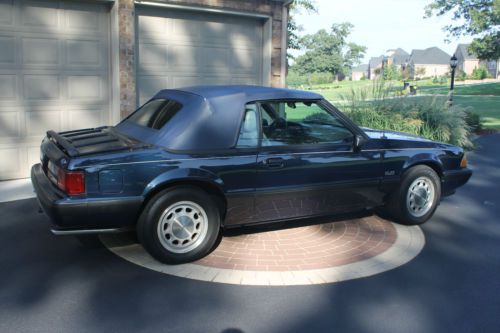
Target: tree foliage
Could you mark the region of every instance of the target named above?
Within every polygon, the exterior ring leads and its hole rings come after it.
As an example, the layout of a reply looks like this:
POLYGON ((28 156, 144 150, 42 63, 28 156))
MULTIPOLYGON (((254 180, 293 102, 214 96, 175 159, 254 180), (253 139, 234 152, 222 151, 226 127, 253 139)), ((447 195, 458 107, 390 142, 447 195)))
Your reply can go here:
POLYGON ((445 26, 444 29, 448 32, 448 36, 457 37, 464 35, 476 36, 471 44, 469 51, 477 55, 480 60, 495 59, 500 58, 500 0, 433 0, 433 2, 425 7, 426 17, 434 15, 441 16, 452 12, 452 19, 458 23, 445 26))
MULTIPOLYGON (((299 34, 302 30, 302 26, 298 25, 295 19, 295 15, 296 15, 302 11, 309 13, 317 13, 317 8, 316 4, 314 0, 295 0, 290 6, 287 27, 287 32, 288 36, 287 45, 288 49, 299 50, 300 48, 300 39, 299 34)), ((289 58, 293 58, 289 53, 288 55, 289 58)))
POLYGON ((383 79, 386 80, 398 80, 402 79, 403 75, 401 69, 397 66, 395 64, 385 65, 383 72, 383 79))
POLYGON ((349 23, 342 23, 338 24, 333 24, 329 33, 324 28, 313 34, 307 35, 300 39, 300 43, 306 52, 298 57, 295 62, 294 67, 300 74, 308 74, 320 72, 325 72, 330 73, 335 76, 346 75, 352 66, 359 64, 363 56, 366 51, 366 47, 347 41, 349 35, 353 25, 349 23))

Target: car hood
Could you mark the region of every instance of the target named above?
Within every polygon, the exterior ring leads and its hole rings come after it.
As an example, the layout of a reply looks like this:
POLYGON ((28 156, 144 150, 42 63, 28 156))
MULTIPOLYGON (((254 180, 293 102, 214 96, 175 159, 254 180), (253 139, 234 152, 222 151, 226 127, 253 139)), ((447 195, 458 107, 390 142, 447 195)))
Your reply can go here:
POLYGON ((419 148, 442 149, 456 151, 462 151, 462 148, 452 145, 427 139, 416 135, 392 131, 372 129, 370 128, 362 128, 368 137, 375 142, 381 142, 382 146, 388 149, 405 149, 412 148, 410 149, 419 148))
POLYGON ((421 142, 434 142, 434 141, 418 136, 406 133, 392 131, 372 129, 370 128, 362 128, 365 133, 372 139, 380 139, 384 137, 387 139, 392 140, 416 141, 421 142))

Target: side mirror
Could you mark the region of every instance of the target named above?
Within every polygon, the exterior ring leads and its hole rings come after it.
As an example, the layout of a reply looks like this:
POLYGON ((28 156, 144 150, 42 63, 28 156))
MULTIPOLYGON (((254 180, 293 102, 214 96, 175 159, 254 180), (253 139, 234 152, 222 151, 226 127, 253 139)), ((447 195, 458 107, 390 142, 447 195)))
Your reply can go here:
POLYGON ((359 135, 355 135, 354 140, 354 150, 357 151, 361 150, 361 148, 363 145, 367 140, 366 138, 361 135, 357 134, 359 135))

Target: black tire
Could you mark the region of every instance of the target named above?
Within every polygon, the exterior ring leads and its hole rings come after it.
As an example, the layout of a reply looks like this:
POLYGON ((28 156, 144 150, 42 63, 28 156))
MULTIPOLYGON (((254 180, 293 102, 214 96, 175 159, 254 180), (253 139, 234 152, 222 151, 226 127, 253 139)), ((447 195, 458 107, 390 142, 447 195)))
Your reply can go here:
POLYGON ((419 225, 424 223, 431 218, 440 202, 441 196, 441 182, 437 173, 431 168, 425 165, 417 165, 406 171, 402 177, 399 187, 394 192, 389 195, 386 207, 386 213, 397 222, 407 225, 419 225), (433 184, 434 193, 432 201, 426 213, 420 216, 415 216, 420 213, 415 210, 418 208, 412 209, 411 202, 409 205, 407 201, 407 196, 411 186, 419 179, 427 179, 433 184))
MULTIPOLYGON (((194 186, 179 186, 164 190, 155 195, 146 205, 139 219, 137 227, 137 232, 138 240, 147 251, 155 258, 163 263, 172 264, 178 264, 190 262, 201 258, 207 255, 212 249, 220 232, 220 211, 214 199, 208 194, 202 190, 194 186), (177 240, 173 229, 164 237, 159 234, 161 228, 170 223, 175 224, 174 222, 168 222, 159 227, 162 219, 166 220, 166 210, 173 206, 184 202, 190 202, 201 207, 206 219, 205 227, 206 233, 200 241, 201 231, 199 238, 190 245, 191 237, 186 238, 188 246, 196 246, 183 253, 179 253, 180 249, 181 243, 173 244, 171 239, 177 240), (167 246, 174 247, 179 247, 179 249, 174 251, 167 246)), ((191 227, 198 226, 195 221, 189 221, 191 227)), ((190 230, 195 234, 197 230, 195 229, 190 230)))

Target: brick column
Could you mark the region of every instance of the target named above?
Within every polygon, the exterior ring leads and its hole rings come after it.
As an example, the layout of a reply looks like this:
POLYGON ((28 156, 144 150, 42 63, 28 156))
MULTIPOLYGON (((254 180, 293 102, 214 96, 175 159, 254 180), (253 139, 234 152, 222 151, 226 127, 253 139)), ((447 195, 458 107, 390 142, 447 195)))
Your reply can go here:
POLYGON ((282 77, 285 73, 282 73, 282 53, 287 51, 282 49, 282 35, 285 31, 286 34, 286 27, 283 27, 282 7, 280 3, 274 3, 272 7, 272 44, 271 67, 271 85, 274 87, 282 87, 283 85, 282 77))
POLYGON ((122 119, 128 115, 136 109, 136 93, 135 70, 135 23, 134 0, 118 0, 118 15, 119 37, 119 71, 120 93, 120 115, 122 119))

